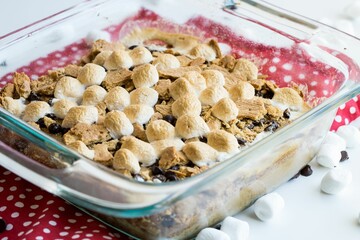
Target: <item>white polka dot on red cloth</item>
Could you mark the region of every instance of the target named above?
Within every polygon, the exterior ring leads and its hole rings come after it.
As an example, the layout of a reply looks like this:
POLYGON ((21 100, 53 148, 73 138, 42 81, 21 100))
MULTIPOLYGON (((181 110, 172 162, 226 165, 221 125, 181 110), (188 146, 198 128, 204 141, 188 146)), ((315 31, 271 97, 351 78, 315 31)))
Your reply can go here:
POLYGON ((342 121, 342 117, 339 115, 338 115, 335 117, 335 121, 339 123, 342 121))

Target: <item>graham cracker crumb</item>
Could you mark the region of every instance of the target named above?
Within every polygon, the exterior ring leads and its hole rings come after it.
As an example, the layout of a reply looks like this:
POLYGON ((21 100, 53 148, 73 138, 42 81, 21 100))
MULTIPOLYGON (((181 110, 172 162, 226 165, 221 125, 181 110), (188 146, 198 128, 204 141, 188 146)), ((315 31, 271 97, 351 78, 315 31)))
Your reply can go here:
POLYGON ((15 72, 14 77, 14 81, 13 79, 16 93, 17 92, 19 96, 24 98, 27 99, 31 92, 30 82, 30 78, 24 73, 19 73, 15 72))
POLYGON ((132 72, 126 69, 121 69, 113 71, 108 71, 104 80, 102 83, 102 86, 108 91, 117 86, 124 86, 128 83, 131 82, 131 78, 132 72))
POLYGON ((83 142, 88 146, 93 144, 100 143, 107 141, 111 139, 111 137, 107 129, 102 125, 94 124, 90 125, 82 123, 78 123, 67 132, 63 137, 65 144, 68 145, 75 141, 79 140, 83 142))
POLYGON ((264 103, 261 98, 255 98, 251 99, 240 99, 235 102, 239 110, 238 118, 240 119, 247 118, 254 120, 258 120, 264 116, 267 112, 265 108, 264 103))
POLYGON ((163 152, 159 161, 159 167, 163 169, 168 169, 176 165, 185 165, 189 162, 188 160, 182 152, 177 151, 175 147, 167 147, 163 152))
POLYGON ((191 71, 195 71, 200 73, 201 72, 201 68, 198 66, 187 66, 185 67, 181 67, 174 69, 159 70, 159 75, 161 78, 176 79, 182 76, 187 72, 191 71))
POLYGON ((138 138, 143 141, 148 142, 148 141, 145 130, 142 124, 136 123, 133 124, 134 130, 132 134, 134 136, 137 138, 138 138))
POLYGON ((82 67, 77 65, 71 64, 66 66, 65 65, 64 71, 65 75, 71 76, 72 77, 77 78, 79 72, 81 68, 82 67))
POLYGON ((109 165, 112 159, 113 159, 113 155, 109 152, 108 147, 106 144, 96 144, 93 149, 95 153, 94 156, 94 161, 101 162, 102 164, 109 165))

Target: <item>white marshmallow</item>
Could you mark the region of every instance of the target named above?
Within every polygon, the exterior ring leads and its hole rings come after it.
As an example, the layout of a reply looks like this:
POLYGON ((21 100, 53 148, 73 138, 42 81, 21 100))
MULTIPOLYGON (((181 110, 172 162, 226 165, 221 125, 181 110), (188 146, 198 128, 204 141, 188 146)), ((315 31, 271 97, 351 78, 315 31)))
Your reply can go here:
POLYGON ((94 85, 87 88, 86 89, 83 94, 82 105, 90 105, 95 106, 99 103, 104 100, 105 96, 107 95, 107 91, 103 88, 102 87, 97 85, 94 85))
POLYGON ((95 151, 94 150, 90 150, 85 144, 85 143, 79 140, 78 140, 74 142, 72 142, 69 146, 69 147, 75 150, 79 153, 90 159, 93 159, 95 155, 95 151))
POLYGON ((130 56, 132 59, 135 66, 137 65, 144 64, 151 62, 153 59, 151 52, 146 48, 142 46, 139 46, 130 51, 130 56))
POLYGON ((61 99, 59 100, 54 102, 53 105, 53 111, 57 118, 64 119, 69 110, 73 107, 77 106, 76 102, 68 100, 69 99, 61 99))
POLYGON ((208 126, 204 120, 200 116, 192 115, 185 114, 178 118, 178 119, 175 126, 176 133, 181 137, 187 139, 195 137, 200 137, 206 135, 210 130, 208 126))
POLYGON ((132 136, 126 136, 128 137, 123 137, 123 141, 122 144, 121 149, 127 149, 131 151, 143 166, 149 166, 155 163, 157 158, 157 156, 153 147, 148 143, 140 140, 132 136))
POLYGON ((147 126, 146 131, 146 135, 149 142, 157 141, 158 140, 171 139, 175 137, 175 127, 166 121, 162 120, 157 120, 150 122, 147 126))
POLYGON ((177 118, 185 114, 194 115, 200 115, 201 111, 201 103, 197 97, 193 95, 186 95, 177 99, 171 106, 172 114, 177 118))
POLYGON ((119 149, 115 154, 112 163, 114 169, 119 170, 125 169, 130 171, 131 173, 135 174, 139 173, 141 169, 139 163, 139 162, 136 157, 130 150, 126 149, 119 149))
POLYGON ((197 93, 198 96, 206 87, 206 81, 205 79, 199 72, 195 71, 189 71, 185 73, 181 76, 184 78, 188 81, 195 90, 197 93))
POLYGON ((174 148, 178 151, 181 151, 185 145, 183 141, 181 139, 177 138, 172 138, 174 139, 166 139, 155 141, 154 141, 150 143, 154 149, 156 154, 159 159, 165 149, 169 147, 176 147, 174 148))
POLYGON ((96 64, 92 63, 88 63, 82 67, 79 72, 78 77, 77 77, 80 82, 86 86, 96 85, 100 85, 105 78, 106 76, 106 72, 104 68, 96 64))
POLYGON ((51 109, 50 105, 46 102, 42 101, 32 101, 34 102, 30 102, 25 108, 22 119, 25 121, 30 122, 35 122, 44 117, 47 113, 51 113, 51 109))
POLYGON ((212 114, 217 118, 225 122, 228 122, 235 119, 238 115, 239 111, 238 108, 235 103, 231 99, 227 97, 228 98, 224 98, 217 102, 212 108, 212 114))
POLYGON ((339 146, 332 144, 322 144, 316 158, 317 162, 321 165, 325 167, 331 168, 336 167, 338 166, 341 158, 341 150, 339 146))
POLYGON ((112 52, 112 54, 104 61, 104 67, 108 70, 114 70, 124 68, 129 68, 133 65, 133 61, 128 52, 124 50, 119 50, 112 52))
POLYGON ((346 147, 350 148, 354 148, 355 147, 360 146, 360 133, 359 129, 351 125, 346 125, 339 127, 336 133, 346 141, 346 147))
POLYGON ((350 171, 346 169, 342 168, 336 168, 331 170, 330 170, 323 178, 321 182, 321 190, 326 193, 329 194, 337 194, 344 190, 351 182, 352 180, 352 175, 350 171))
POLYGON ((254 210, 255 214, 259 219, 263 221, 267 221, 272 219, 277 216, 281 213, 283 209, 285 204, 283 198, 277 193, 273 192, 265 195, 260 198, 255 202, 254 206, 254 210))
POLYGON ((230 240, 229 236, 224 232, 221 231, 214 228, 205 228, 201 230, 195 239, 196 240, 230 240))
POLYGON ((154 109, 151 107, 147 105, 141 104, 134 104, 127 106, 124 110, 124 112, 129 119, 132 123, 146 124, 154 113, 154 109))
POLYGON ((231 154, 238 152, 239 150, 238 148, 239 146, 238 142, 235 136, 232 134, 223 130, 217 130, 210 132, 207 136, 208 141, 207 143, 212 147, 218 151, 221 152, 225 152, 231 154))
POLYGON ((255 88, 249 83, 244 81, 240 81, 239 83, 232 87, 231 87, 229 91, 230 97, 235 102, 240 99, 252 99, 255 95, 255 88))
POLYGON ((79 101, 81 98, 85 89, 84 85, 77 79, 72 77, 65 76, 60 79, 57 83, 55 87, 54 93, 54 97, 58 99, 62 99, 66 98, 73 101, 79 101))
POLYGON ((250 80, 257 79, 258 73, 258 69, 256 65, 252 62, 246 59, 243 58, 241 59, 236 60, 236 63, 234 67, 233 72, 241 75, 247 78, 247 80, 250 80))
POLYGON ((194 141, 196 142, 192 142, 186 143, 184 147, 183 146, 183 151, 189 160, 193 162, 196 165, 200 167, 202 166, 206 166, 213 165, 217 159, 219 154, 216 150, 209 145, 205 143, 198 141, 194 141))
POLYGON ((339 19, 335 21, 334 26, 336 28, 340 30, 349 34, 354 35, 354 32, 355 34, 353 23, 349 20, 343 19, 339 19))
POLYGON ((109 42, 111 41, 111 37, 110 33, 106 32, 107 31, 97 30, 93 30, 89 32, 86 37, 85 40, 88 45, 92 45, 94 41, 101 39, 106 41, 109 42))
POLYGON ((337 134, 333 132, 329 131, 326 136, 323 142, 323 144, 330 144, 337 145, 341 151, 346 150, 346 141, 341 137, 337 134))
POLYGON ((106 127, 110 134, 112 138, 117 139, 123 136, 131 135, 134 130, 134 128, 132 124, 125 114, 125 113, 122 112, 117 110, 115 110, 106 114, 104 121, 104 126, 106 127))
POLYGON ((165 70, 169 69, 178 68, 181 66, 179 61, 174 55, 170 54, 161 54, 151 63, 159 70, 165 70))
POLYGON ((201 93, 199 98, 202 104, 204 105, 208 105, 212 106, 214 105, 223 98, 225 98, 229 96, 229 94, 227 90, 224 87, 220 86, 213 85, 213 86, 208 87, 204 90, 201 93))
POLYGON ((198 95, 195 89, 188 80, 182 77, 179 78, 170 84, 169 91, 172 98, 176 100, 181 97, 187 95, 198 95))
POLYGON ((106 59, 108 59, 113 52, 114 51, 105 50, 107 51, 103 51, 96 55, 96 56, 92 62, 95 64, 102 66, 104 66, 106 59))
POLYGON ((145 64, 134 69, 132 76, 132 78, 135 88, 147 87, 151 87, 155 85, 158 81, 159 79, 159 75, 157 70, 153 65, 149 64, 145 64))
POLYGON ((220 230, 226 233, 230 238, 230 240, 247 240, 249 237, 249 224, 246 222, 230 216, 225 218, 221 225, 221 226, 220 230))
POLYGON ((4 108, 12 114, 18 117, 20 117, 24 111, 26 106, 25 106, 23 98, 18 99, 14 99, 10 97, 4 97, 2 101, 2 104, 4 108))
POLYGON ((104 99, 104 101, 109 111, 110 110, 123 110, 126 106, 130 105, 130 96, 128 92, 123 88, 119 86, 112 88, 107 94, 104 99))
POLYGON ((360 1, 358 0, 356 1, 354 1, 347 6, 344 10, 343 12, 345 15, 346 16, 352 19, 356 18, 356 17, 360 16, 360 1))
POLYGON ((66 128, 70 128, 74 126, 78 123, 92 124, 97 122, 98 120, 98 110, 96 107, 92 106, 77 106, 72 108, 71 108, 66 115, 62 123, 62 127, 66 128))
POLYGON ((194 48, 190 50, 190 53, 192 56, 205 58, 208 61, 214 61, 212 60, 216 59, 216 53, 214 49, 210 46, 206 44, 198 44, 198 45, 194 47, 194 48))
POLYGON ((158 99, 158 95, 159 95, 157 91, 151 88, 143 87, 135 89, 131 92, 130 93, 130 100, 131 104, 144 104, 152 107, 157 103, 158 99))
POLYGON ((206 85, 207 87, 214 86, 224 86, 225 84, 225 79, 223 75, 220 71, 216 70, 206 70, 201 73, 203 77, 204 77, 206 81, 206 85))

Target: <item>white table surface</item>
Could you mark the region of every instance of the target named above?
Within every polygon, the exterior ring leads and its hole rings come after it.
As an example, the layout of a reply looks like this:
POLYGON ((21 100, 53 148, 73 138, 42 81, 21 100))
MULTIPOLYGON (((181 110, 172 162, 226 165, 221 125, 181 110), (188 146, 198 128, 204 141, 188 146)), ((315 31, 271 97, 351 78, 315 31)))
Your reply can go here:
MULTIPOLYGON (((285 201, 285 208, 282 214, 277 218, 269 222, 261 222, 254 216, 252 207, 235 216, 250 223, 250 240, 257 240, 273 239, 282 240, 319 240, 323 239, 330 240, 356 240, 360 239, 360 224, 356 223, 360 212, 360 146, 356 149, 349 149, 350 160, 341 164, 341 166, 350 169, 353 175, 353 180, 351 185, 341 194, 333 196, 321 193, 320 188, 320 183, 322 176, 329 170, 318 166, 315 162, 312 163, 314 174, 309 177, 301 177, 286 184, 275 191, 282 195, 285 201)), ((0 36, 12 31, 29 23, 39 20, 60 10, 65 9, 83 0, 63 0, 59 1, 37 0, 15 0, 4 3, 0 9, 0 36)), ((320 19, 325 17, 334 19, 340 17, 342 9, 347 5, 353 1, 349 0, 337 0, 333 1, 321 0, 304 0, 300 1, 278 0, 268 1, 290 10, 315 19, 320 19)))

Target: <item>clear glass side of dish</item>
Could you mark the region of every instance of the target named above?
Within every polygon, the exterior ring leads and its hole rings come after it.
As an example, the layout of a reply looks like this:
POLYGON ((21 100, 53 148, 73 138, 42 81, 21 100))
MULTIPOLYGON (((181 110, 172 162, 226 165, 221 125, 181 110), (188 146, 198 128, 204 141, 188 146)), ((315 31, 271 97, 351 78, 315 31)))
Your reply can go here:
POLYGON ((0 151, 10 158, 0 158, 0 164, 33 183, 70 201, 118 229, 139 238, 186 239, 195 234, 204 227, 218 223, 225 217, 239 212, 260 196, 287 181, 314 157, 326 133, 330 127, 337 107, 360 93, 357 50, 360 45, 358 40, 340 32, 259 1, 245 1, 224 8, 201 1, 130 1, 91 1, 61 14, 54 19, 48 19, 37 29, 25 29, 16 33, 18 38, 3 39, 0 47, 1 65, 0 85, 12 80, 12 71, 24 71, 35 78, 49 70, 77 60, 89 49, 83 38, 94 29, 101 29, 110 32, 113 40, 117 40, 135 28, 154 27, 169 32, 180 32, 195 35, 203 39, 214 37, 235 56, 250 58, 260 67, 261 74, 266 74, 280 86, 289 86, 295 83, 302 87, 313 109, 301 116, 288 126, 263 139, 231 158, 206 172, 180 182, 157 184, 142 183, 129 180, 106 168, 86 159, 4 111, 0 111, 1 137, 0 151))

